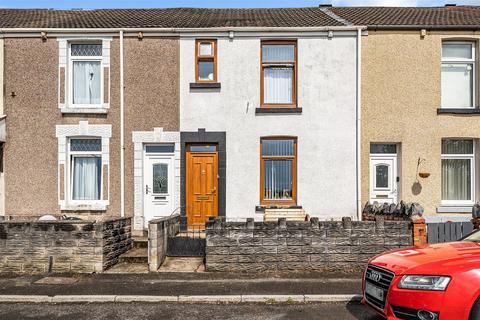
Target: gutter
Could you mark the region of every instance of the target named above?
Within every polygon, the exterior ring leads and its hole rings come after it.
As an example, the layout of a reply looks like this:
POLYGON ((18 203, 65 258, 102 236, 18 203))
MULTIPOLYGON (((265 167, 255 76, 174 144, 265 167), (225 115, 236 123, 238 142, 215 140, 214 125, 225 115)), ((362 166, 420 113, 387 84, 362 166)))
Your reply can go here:
POLYGON ((357 65, 356 76, 356 138, 356 175, 357 181, 356 185, 357 191, 357 217, 358 221, 362 220, 361 180, 362 176, 361 175, 361 83, 362 79, 361 74, 361 45, 362 29, 358 27, 357 32, 357 54, 356 56, 357 60, 356 67, 357 65))
MULTIPOLYGON (((300 32, 331 31, 355 31, 360 27, 348 26, 323 26, 319 27, 224 27, 202 28, 151 28, 147 27, 139 28, 77 28, 4 28, 0 29, 0 32, 11 33, 44 32, 63 32, 74 33, 97 32, 109 32, 113 33, 124 32, 145 32, 168 33, 188 33, 195 32, 199 33, 214 32, 227 32, 231 31, 242 32, 277 32, 281 31, 300 32)), ((366 26, 361 26, 362 30, 366 29, 366 26)))
POLYGON ((121 217, 125 217, 125 163, 124 158, 125 154, 124 137, 124 35, 122 29, 119 33, 120 43, 120 172, 120 186, 121 208, 120 213, 121 217))
POLYGON ((421 29, 442 30, 458 30, 465 31, 480 30, 480 25, 442 25, 444 26, 438 25, 368 25, 368 30, 417 30, 421 29))

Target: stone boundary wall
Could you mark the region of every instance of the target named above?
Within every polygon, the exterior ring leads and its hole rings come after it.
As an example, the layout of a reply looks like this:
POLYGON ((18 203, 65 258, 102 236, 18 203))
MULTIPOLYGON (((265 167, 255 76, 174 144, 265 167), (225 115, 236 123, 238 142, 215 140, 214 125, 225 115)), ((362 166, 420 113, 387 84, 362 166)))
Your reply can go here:
POLYGON ((219 218, 206 223, 206 271, 237 272, 305 271, 350 271, 363 270, 368 259, 379 253, 393 249, 413 245, 412 221, 384 221, 380 216, 375 221, 353 221, 349 218, 344 218, 340 221, 321 221, 317 218, 312 218, 307 222, 292 222, 281 219, 276 222, 255 222, 251 219, 247 219, 246 223, 236 222, 225 222, 219 218))
POLYGON ((118 263, 119 256, 132 248, 133 244, 133 240, 131 236, 132 226, 132 218, 121 218, 119 219, 112 219, 102 222, 102 226, 103 244, 102 242, 103 254, 103 271, 118 263))
POLYGON ((149 221, 148 257, 149 267, 149 271, 156 272, 161 265, 165 259, 167 253, 167 249, 168 237, 174 236, 179 232, 180 228, 180 213, 172 216, 157 219, 149 221))
POLYGON ((92 221, 61 220, 53 221, 0 221, 0 273, 44 273, 50 271, 56 273, 86 273, 101 272, 116 263, 119 255, 132 247, 131 230, 131 218, 123 218, 96 222, 92 221))

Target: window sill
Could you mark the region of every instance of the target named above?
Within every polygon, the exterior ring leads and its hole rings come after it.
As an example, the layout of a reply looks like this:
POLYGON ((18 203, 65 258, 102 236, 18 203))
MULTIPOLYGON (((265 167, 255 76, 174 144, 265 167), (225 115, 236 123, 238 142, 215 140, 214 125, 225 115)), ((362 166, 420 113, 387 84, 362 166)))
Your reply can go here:
POLYGON ((61 205, 60 208, 61 211, 106 211, 107 209, 107 204, 102 204, 98 203, 96 204, 71 204, 61 205))
POLYGON ((302 112, 302 108, 294 107, 292 108, 256 108, 255 111, 256 114, 301 114, 302 112))
POLYGON ((437 213, 471 213, 473 205, 460 205, 456 206, 443 206, 437 207, 437 213))
POLYGON ((437 114, 441 114, 454 115, 458 114, 459 115, 480 115, 480 109, 478 108, 441 108, 437 109, 437 114))
POLYGON ((220 89, 221 87, 221 83, 190 83, 190 89, 220 89))
POLYGON ((62 114, 104 114, 108 113, 109 108, 102 107, 94 108, 80 108, 74 107, 76 108, 69 107, 71 108, 65 107, 61 107, 60 110, 62 114))

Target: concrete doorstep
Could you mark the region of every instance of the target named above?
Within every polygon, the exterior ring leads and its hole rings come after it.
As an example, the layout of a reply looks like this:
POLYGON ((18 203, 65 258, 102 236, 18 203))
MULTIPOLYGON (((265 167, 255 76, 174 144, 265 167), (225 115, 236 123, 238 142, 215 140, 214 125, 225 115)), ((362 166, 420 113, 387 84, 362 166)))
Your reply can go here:
POLYGON ((294 295, 181 295, 177 296, 173 295, 169 296, 123 295, 57 295, 53 296, 39 295, 0 295, 0 303, 86 303, 122 303, 143 302, 147 303, 168 302, 191 303, 265 303, 269 304, 282 303, 289 303, 296 304, 300 303, 357 302, 361 300, 361 295, 353 294, 325 295, 318 295, 312 294, 300 295, 296 294, 294 295))

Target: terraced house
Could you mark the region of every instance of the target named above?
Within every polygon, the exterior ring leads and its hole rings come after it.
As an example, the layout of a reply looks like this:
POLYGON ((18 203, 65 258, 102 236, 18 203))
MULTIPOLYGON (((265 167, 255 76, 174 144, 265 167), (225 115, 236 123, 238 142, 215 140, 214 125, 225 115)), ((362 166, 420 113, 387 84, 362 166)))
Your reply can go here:
POLYGON ((424 205, 426 216, 440 216, 435 219, 470 219, 473 204, 480 200, 479 140, 480 136, 479 119, 479 72, 480 8, 476 7, 447 5, 439 8, 331 8, 334 12, 352 23, 366 25, 369 35, 362 40, 362 152, 362 200, 384 202, 413 201, 424 205))
POLYGON ((210 216, 222 216, 232 220, 253 217, 262 221, 266 210, 274 208, 270 214, 288 214, 303 218, 305 214, 327 218, 358 215, 356 160, 359 52, 364 27, 351 25, 324 7, 284 9, 177 9, 64 11, 56 10, 0 10, 0 24, 5 56, 5 112, 7 119, 7 139, 5 151, 5 214, 8 219, 26 219, 47 215, 100 219, 120 216, 133 217, 135 230, 142 231, 151 219, 181 211, 183 226, 201 227, 210 216))
POLYGON ((219 216, 228 220, 265 219, 287 216, 303 219, 306 214, 326 219, 348 216, 358 220, 364 202, 416 201, 425 206, 427 214, 468 213, 480 194, 477 120, 478 108, 478 52, 480 7, 451 6, 435 8, 341 8, 322 6, 313 8, 253 9, 37 10, 0 10, 0 43, 3 47, 3 114, 1 140, 6 140, 3 157, 4 176, 4 215, 6 219, 28 219, 48 215, 100 219, 111 217, 133 217, 135 231, 143 231, 152 219, 180 212, 183 226, 202 228, 207 218, 219 216))

